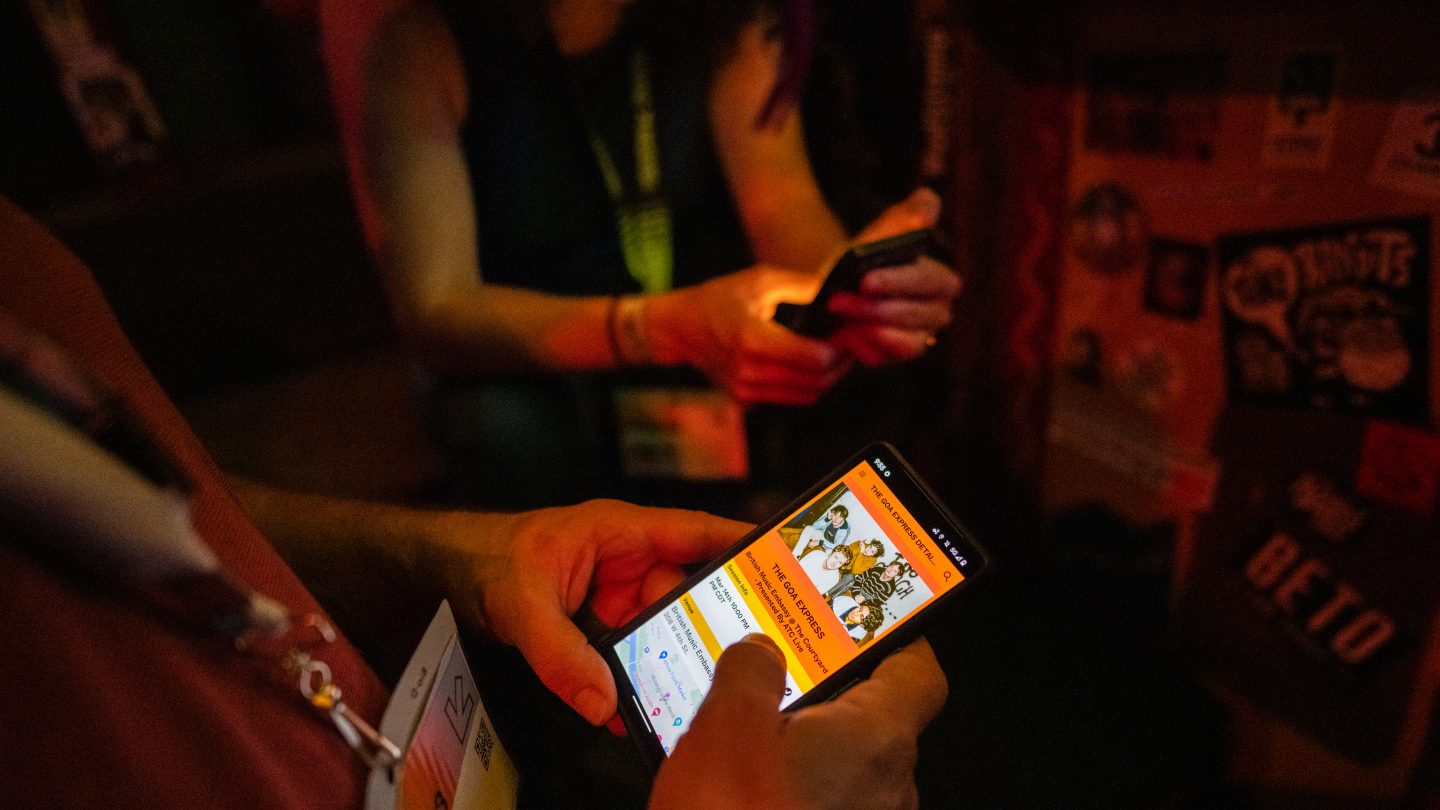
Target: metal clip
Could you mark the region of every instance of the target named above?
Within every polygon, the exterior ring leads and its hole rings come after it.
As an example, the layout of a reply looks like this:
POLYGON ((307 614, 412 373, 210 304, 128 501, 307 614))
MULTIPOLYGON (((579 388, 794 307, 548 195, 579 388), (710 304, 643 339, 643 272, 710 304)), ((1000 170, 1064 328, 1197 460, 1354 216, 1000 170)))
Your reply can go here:
POLYGON ((299 690, 308 702, 326 712, 342 737, 370 769, 387 768, 399 761, 402 754, 398 746, 385 737, 344 703, 342 690, 332 682, 330 666, 298 650, 292 650, 287 657, 286 666, 298 676, 299 690))
POLYGON ((337 689, 337 699, 329 713, 332 721, 341 735, 367 766, 372 769, 389 768, 401 759, 402 753, 398 746, 380 733, 339 699, 337 689))

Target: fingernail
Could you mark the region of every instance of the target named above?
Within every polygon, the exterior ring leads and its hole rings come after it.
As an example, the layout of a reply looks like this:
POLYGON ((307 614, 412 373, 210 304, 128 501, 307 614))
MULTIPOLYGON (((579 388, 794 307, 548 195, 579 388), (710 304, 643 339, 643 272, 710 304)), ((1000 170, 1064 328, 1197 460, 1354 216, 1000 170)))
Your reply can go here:
POLYGON ((611 713, 608 703, 598 689, 588 686, 574 697, 573 704, 574 709, 593 725, 598 725, 609 719, 611 713))

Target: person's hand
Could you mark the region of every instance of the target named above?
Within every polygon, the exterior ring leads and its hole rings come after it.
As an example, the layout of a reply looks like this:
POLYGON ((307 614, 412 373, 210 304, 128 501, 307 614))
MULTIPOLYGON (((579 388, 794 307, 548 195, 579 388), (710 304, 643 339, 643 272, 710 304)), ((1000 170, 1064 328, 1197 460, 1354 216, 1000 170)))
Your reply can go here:
POLYGON ((597 500, 577 505, 503 516, 453 512, 433 543, 426 545, 420 568, 442 578, 440 585, 460 619, 488 629, 498 638, 517 647, 545 685, 592 724, 603 724, 615 715, 618 695, 611 671, 570 618, 588 598, 595 616, 612 627, 622 624, 682 581, 681 564, 713 557, 749 531, 753 526, 695 511, 648 508, 617 501, 597 500))
POLYGON ((777 708, 784 691, 784 661, 771 640, 752 635, 728 648, 718 661, 712 686, 689 728, 660 769, 650 799, 650 808, 770 807, 783 808, 913 808, 919 805, 914 778, 918 735, 944 704, 948 686, 928 643, 919 640, 886 658, 870 677, 832 701, 782 714, 777 708))
MULTIPOLYGON (((840 292, 831 298, 829 308, 832 313, 845 319, 845 324, 830 338, 830 342, 863 364, 871 366, 917 358, 934 344, 935 333, 950 323, 952 302, 962 288, 960 278, 945 264, 929 256, 923 256, 912 263, 872 270, 861 279, 859 293, 840 292)), ((856 241, 865 242, 896 235, 913 229, 933 227, 939 216, 940 199, 931 191, 922 187, 903 201, 889 208, 860 234, 856 241)))
POLYGON ((759 403, 798 405, 812 404, 849 370, 850 362, 843 352, 825 342, 801 336, 772 321, 777 305, 782 302, 804 302, 814 297, 820 283, 816 275, 760 265, 693 286, 646 298, 645 329, 656 362, 669 365, 684 363, 695 367, 743 405, 759 403))

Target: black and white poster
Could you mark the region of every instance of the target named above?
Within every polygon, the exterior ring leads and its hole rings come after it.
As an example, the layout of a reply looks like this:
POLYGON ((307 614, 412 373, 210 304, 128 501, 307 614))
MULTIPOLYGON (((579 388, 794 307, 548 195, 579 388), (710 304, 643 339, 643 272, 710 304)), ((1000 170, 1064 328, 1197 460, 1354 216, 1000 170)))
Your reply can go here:
POLYGON ((1405 502, 1418 491, 1412 484, 1397 488, 1381 482, 1421 478, 1433 483, 1440 470, 1440 439, 1435 434, 1345 415, 1314 411, 1299 413, 1241 406, 1228 408, 1220 418, 1212 450, 1224 465, 1213 509, 1201 519, 1173 619, 1176 644, 1184 657, 1330 748, 1361 762, 1381 762, 1394 751, 1407 718, 1430 698, 1423 684, 1434 680, 1422 670, 1440 596, 1431 579, 1416 572, 1440 570, 1440 547, 1433 542, 1433 488, 1416 502, 1405 502), (1385 446, 1401 430, 1413 450, 1401 465, 1385 446))
POLYGON ((1230 398, 1235 402, 1317 408, 1415 422, 1428 416, 1430 221, 1426 216, 1336 224, 1289 230, 1235 234, 1219 239, 1220 290, 1230 398))

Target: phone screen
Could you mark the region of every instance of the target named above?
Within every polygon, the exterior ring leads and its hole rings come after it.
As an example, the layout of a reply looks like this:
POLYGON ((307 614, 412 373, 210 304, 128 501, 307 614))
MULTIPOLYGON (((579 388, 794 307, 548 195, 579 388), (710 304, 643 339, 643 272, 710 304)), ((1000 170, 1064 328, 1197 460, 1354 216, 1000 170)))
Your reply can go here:
POLYGON ((667 756, 687 728, 708 689, 722 649, 751 633, 762 632, 774 639, 784 653, 788 671, 782 709, 802 698, 954 588, 983 563, 980 552, 887 446, 878 444, 775 524, 762 528, 754 539, 612 644, 621 670, 630 680, 637 705, 667 756))

